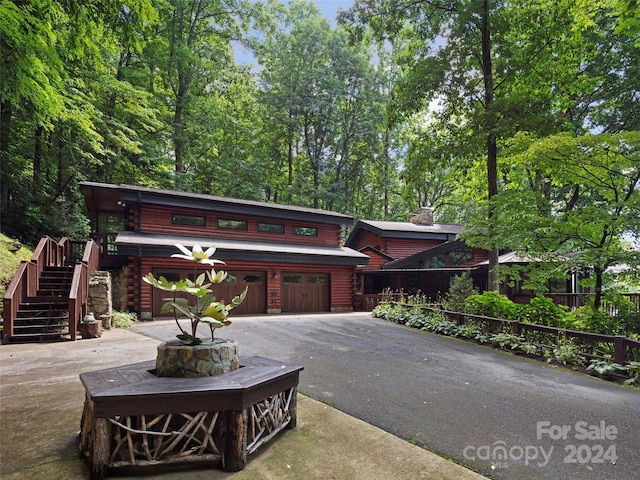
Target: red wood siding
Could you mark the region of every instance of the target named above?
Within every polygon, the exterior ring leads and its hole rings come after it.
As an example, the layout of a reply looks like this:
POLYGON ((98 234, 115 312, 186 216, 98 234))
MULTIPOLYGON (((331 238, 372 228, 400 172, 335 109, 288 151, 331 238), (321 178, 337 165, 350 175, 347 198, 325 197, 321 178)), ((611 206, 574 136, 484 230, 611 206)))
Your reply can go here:
POLYGON ((361 270, 377 270, 381 268, 384 264, 389 262, 390 259, 370 249, 367 249, 362 252, 369 256, 369 262, 367 266, 361 267, 357 269, 361 270))
POLYGON ((385 245, 384 246, 383 252, 397 259, 403 258, 436 246, 444 243, 444 241, 432 240, 400 239, 398 238, 387 238, 383 240, 385 245))
POLYGON ((339 246, 341 241, 341 227, 337 225, 318 224, 311 222, 301 222, 281 221, 277 219, 254 216, 245 216, 241 217, 213 212, 180 208, 172 208, 153 205, 143 205, 141 216, 141 231, 148 233, 169 233, 179 235, 208 236, 215 238, 254 240, 293 244, 308 244, 334 246, 339 246), (171 220, 173 212, 187 215, 204 216, 206 220, 206 227, 198 227, 183 225, 174 225, 171 220), (217 223, 218 218, 237 220, 243 220, 247 222, 247 230, 239 230, 218 228, 217 223), (259 223, 283 224, 285 228, 285 234, 258 232, 257 225, 259 223), (313 227, 318 228, 318 236, 294 235, 293 230, 294 226, 313 227))
MULTIPOLYGON (((264 271, 266 286, 266 304, 267 312, 279 312, 281 308, 282 277, 288 273, 298 272, 317 273, 329 273, 330 304, 328 308, 332 311, 352 311, 354 288, 353 284, 354 272, 354 267, 316 264, 282 264, 274 265, 270 263, 243 261, 229 261, 220 268, 229 271, 264 271)), ((169 259, 162 257, 146 257, 141 259, 141 277, 158 268, 164 269, 187 268, 193 264, 177 259, 169 259)), ((143 315, 148 316, 152 310, 152 287, 145 282, 141 282, 140 289, 141 304, 139 310, 143 315)), ((131 271, 129 292, 130 296, 130 307, 137 308, 137 299, 138 285, 133 279, 137 270, 137 258, 131 258, 129 264, 131 271)))
POLYGON ((352 248, 356 250, 360 250, 365 247, 369 246, 377 249, 387 253, 382 250, 382 242, 379 236, 369 231, 364 230, 360 230, 357 234, 352 246, 352 248))

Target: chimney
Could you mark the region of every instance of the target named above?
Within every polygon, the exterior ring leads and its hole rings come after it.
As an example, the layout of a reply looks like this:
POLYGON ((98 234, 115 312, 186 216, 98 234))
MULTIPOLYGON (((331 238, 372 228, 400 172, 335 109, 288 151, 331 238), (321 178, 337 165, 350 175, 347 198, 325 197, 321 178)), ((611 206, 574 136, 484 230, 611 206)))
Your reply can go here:
POLYGON ((411 216, 410 222, 415 224, 422 225, 433 225, 434 221, 433 208, 431 207, 422 207, 412 213, 412 218, 411 216))

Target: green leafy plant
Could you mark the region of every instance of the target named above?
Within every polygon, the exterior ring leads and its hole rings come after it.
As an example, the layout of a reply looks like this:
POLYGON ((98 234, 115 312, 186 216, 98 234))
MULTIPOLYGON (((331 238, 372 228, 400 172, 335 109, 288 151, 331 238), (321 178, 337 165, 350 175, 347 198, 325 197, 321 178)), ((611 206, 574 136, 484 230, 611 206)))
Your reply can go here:
POLYGON ((442 302, 444 309, 452 311, 459 312, 463 311, 466 298, 472 295, 477 295, 478 291, 474 288, 472 279, 469 272, 464 272, 463 274, 453 277, 450 282, 449 290, 446 294, 442 302))
POLYGON ((135 321, 137 321, 137 317, 135 313, 116 311, 113 312, 112 326, 115 328, 128 328, 132 326, 135 321))
POLYGON ((524 353, 530 355, 537 355, 540 349, 536 344, 530 343, 526 342, 528 343, 522 343, 518 345, 518 349, 524 353))
POLYGON ((507 298, 496 291, 487 291, 480 294, 475 294, 467 297, 464 303, 464 308, 465 312, 478 315, 509 320, 516 320, 519 314, 520 306, 507 298))
POLYGON ((509 348, 513 350, 518 349, 522 341, 521 337, 508 333, 498 333, 491 336, 490 339, 491 342, 498 345, 504 349, 509 348))
POLYGON ((624 381, 624 385, 632 385, 639 381, 640 381, 640 362, 636 361, 632 361, 625 365, 625 369, 630 378, 624 381))
MULTIPOLYGON (((172 297, 162 299, 167 302, 162 306, 161 313, 173 313, 177 325, 181 332, 177 337, 186 345, 198 345, 206 342, 197 336, 197 328, 200 323, 208 324, 211 331, 211 342, 215 342, 214 335, 215 329, 230 325, 229 315, 234 308, 241 304, 247 295, 248 287, 240 294, 234 297, 227 305, 224 300, 218 300, 212 294, 212 285, 223 282, 227 276, 227 272, 221 270, 216 272, 213 268, 196 276, 194 280, 187 278, 172 282, 162 276, 155 278, 152 273, 148 273, 142 280, 158 289, 173 293, 172 297), (185 330, 181 325, 178 318, 185 317, 190 320, 190 331, 185 330), (184 293, 195 300, 195 306, 190 303, 188 297, 179 296, 184 293)), ((209 258, 215 251, 215 247, 208 248, 205 252, 199 245, 194 245, 191 251, 179 244, 175 245, 183 254, 174 254, 170 257, 183 259, 212 266, 223 261, 209 258)))
POLYGON ((580 348, 574 344, 571 340, 567 341, 562 341, 552 350, 552 358, 563 365, 573 364, 574 365, 584 365, 585 361, 585 357, 581 353, 580 348))
POLYGON ((625 371, 625 367, 617 363, 608 360, 598 359, 592 359, 588 367, 587 366, 587 371, 591 372, 595 372, 601 376, 605 376, 616 372, 617 371, 625 371))
POLYGON ((566 319, 568 307, 558 305, 550 298, 539 294, 530 300, 529 304, 522 306, 520 314, 523 321, 543 325, 562 328, 566 326, 566 319))
POLYGON ((478 326, 474 324, 466 324, 458 326, 455 335, 465 338, 474 339, 480 334, 482 334, 482 329, 478 326))

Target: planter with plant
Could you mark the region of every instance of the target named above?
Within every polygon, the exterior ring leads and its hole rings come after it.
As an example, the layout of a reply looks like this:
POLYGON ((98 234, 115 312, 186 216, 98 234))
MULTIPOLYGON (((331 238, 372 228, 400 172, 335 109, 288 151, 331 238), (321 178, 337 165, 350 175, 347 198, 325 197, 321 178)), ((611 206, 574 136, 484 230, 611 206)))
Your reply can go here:
POLYGON ((228 272, 213 269, 214 264, 223 264, 224 262, 210 258, 215 251, 214 247, 204 250, 198 245, 194 245, 191 251, 178 243, 176 247, 182 252, 171 257, 192 261, 197 264, 210 266, 211 270, 199 273, 194 270, 194 279, 186 278, 172 282, 161 276, 157 278, 150 272, 142 279, 158 290, 169 293, 160 312, 164 314, 172 314, 180 331, 176 340, 163 343, 158 348, 158 355, 156 359, 156 375, 168 377, 185 377, 214 376, 238 368, 238 347, 236 341, 215 339, 215 330, 231 324, 229 316, 233 309, 240 305, 247 295, 247 288, 228 303, 221 299, 217 299, 213 294, 213 286, 224 281, 228 272), (210 338, 200 338, 198 331, 199 325, 207 325, 210 330, 210 338), (186 329, 181 322, 189 324, 186 329))

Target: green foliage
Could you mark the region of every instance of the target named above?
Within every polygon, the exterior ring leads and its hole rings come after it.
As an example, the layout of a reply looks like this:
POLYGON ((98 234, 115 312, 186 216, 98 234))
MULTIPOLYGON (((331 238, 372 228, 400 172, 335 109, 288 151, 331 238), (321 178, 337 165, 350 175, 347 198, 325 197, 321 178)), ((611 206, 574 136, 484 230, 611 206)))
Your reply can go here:
POLYGON ((504 296, 495 291, 487 291, 480 294, 475 294, 466 298, 464 302, 464 309, 466 313, 509 320, 517 320, 519 313, 521 307, 504 296))
MULTIPOLYGON (((150 272, 142 280, 159 290, 170 292, 172 297, 166 298, 160 313, 173 313, 177 325, 181 333, 176 336, 186 345, 198 345, 206 342, 197 336, 197 328, 200 323, 206 324, 210 327, 211 335, 211 342, 214 342, 214 330, 232 324, 228 317, 232 310, 242 303, 247 295, 248 286, 241 294, 234 297, 228 305, 224 300, 217 300, 211 293, 213 284, 224 282, 228 272, 211 270, 200 274, 193 280, 187 278, 172 282, 162 276, 157 278, 150 272), (180 325, 179 318, 188 318, 191 327, 189 332, 180 325), (177 296, 181 293, 195 297, 195 307, 191 304, 188 298, 177 296)), ((202 264, 213 265, 221 261, 208 258, 215 252, 215 248, 211 247, 204 251, 199 245, 194 245, 191 251, 178 243, 177 248, 183 253, 171 255, 180 258, 202 264)))
MULTIPOLYGON (((33 253, 32 249, 18 241, 0 233, 0 299, 3 297, 10 282, 21 262, 30 260, 33 253)), ((3 306, 0 303, 0 312, 3 306)))
POLYGON ((521 306, 520 315, 521 320, 530 323, 562 328, 567 326, 566 318, 569 307, 558 305, 551 299, 542 295, 537 295, 531 299, 529 304, 521 306))
POLYGON ((472 295, 477 295, 478 291, 474 288, 472 279, 469 272, 464 272, 463 274, 455 276, 451 280, 449 289, 442 302, 444 308, 447 310, 458 312, 464 311, 465 300, 472 295))
POLYGON ((599 375, 604 377, 613 373, 626 370, 624 366, 609 360, 596 359, 592 359, 586 369, 589 372, 595 372, 599 375))
POLYGON ((576 365, 580 366, 584 365, 586 360, 584 356, 582 355, 581 350, 578 346, 574 344, 572 340, 559 339, 557 346, 552 351, 552 356, 550 360, 552 359, 563 365, 576 365))
POLYGON ((634 385, 635 383, 640 381, 640 362, 636 361, 632 361, 627 364, 626 367, 627 374, 631 377, 623 383, 627 385, 634 385))
POLYGON ((128 312, 114 311, 113 314, 112 324, 114 328, 128 328, 132 326, 138 319, 135 313, 128 312))
POLYGON ((518 349, 522 341, 521 337, 508 333, 499 333, 492 335, 488 340, 504 349, 509 349, 513 350, 518 349))
POLYGON ((618 326, 616 319, 602 309, 595 309, 589 305, 584 305, 568 313, 566 324, 571 329, 609 335, 618 335, 618 326))

